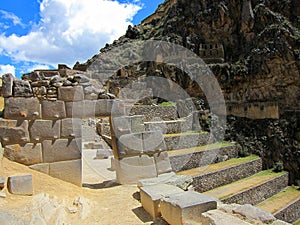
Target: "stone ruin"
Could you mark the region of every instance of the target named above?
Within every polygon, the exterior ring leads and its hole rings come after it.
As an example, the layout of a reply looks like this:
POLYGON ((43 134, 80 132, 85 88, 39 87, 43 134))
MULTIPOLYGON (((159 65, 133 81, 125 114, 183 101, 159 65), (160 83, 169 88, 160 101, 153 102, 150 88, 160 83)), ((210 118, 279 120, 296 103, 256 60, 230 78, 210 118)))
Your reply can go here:
MULTIPOLYGON (((40 70, 23 76, 21 81, 8 74, 2 76, 3 82, 2 94, 5 100, 3 116, 0 120, 0 140, 4 149, 4 154, 7 158, 49 175, 72 183, 81 186, 82 182, 82 120, 86 118, 97 118, 108 117, 112 129, 110 129, 111 143, 114 155, 114 165, 119 183, 133 183, 143 178, 153 177, 172 170, 165 145, 160 121, 144 124, 144 117, 139 115, 140 113, 129 115, 126 99, 132 104, 129 90, 119 99, 106 91, 104 86, 98 81, 94 80, 86 73, 75 73, 63 67, 58 70, 50 71, 40 70), (63 74, 58 73, 63 70, 63 74)), ((164 123, 164 128, 177 131, 179 125, 185 124, 184 119, 177 122, 172 121, 164 123)), ((193 116, 188 118, 186 129, 191 129, 193 122, 193 116)), ((142 82, 141 85, 134 84, 135 87, 145 87, 142 82)), ((146 95, 150 94, 151 90, 146 90, 146 95)))

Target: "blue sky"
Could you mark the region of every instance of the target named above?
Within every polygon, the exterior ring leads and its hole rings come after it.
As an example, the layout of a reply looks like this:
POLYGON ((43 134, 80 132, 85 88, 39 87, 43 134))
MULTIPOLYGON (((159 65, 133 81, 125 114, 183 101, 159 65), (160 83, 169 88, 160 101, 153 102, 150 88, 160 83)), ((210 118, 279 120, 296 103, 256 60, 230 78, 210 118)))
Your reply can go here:
POLYGON ((59 0, 0 0, 0 75, 7 73, 11 73, 19 78, 24 73, 39 69, 57 68, 57 64, 62 63, 72 67, 76 61, 84 62, 95 54, 99 53, 99 49, 124 34, 129 24, 138 24, 146 17, 155 11, 158 5, 165 0, 59 0))

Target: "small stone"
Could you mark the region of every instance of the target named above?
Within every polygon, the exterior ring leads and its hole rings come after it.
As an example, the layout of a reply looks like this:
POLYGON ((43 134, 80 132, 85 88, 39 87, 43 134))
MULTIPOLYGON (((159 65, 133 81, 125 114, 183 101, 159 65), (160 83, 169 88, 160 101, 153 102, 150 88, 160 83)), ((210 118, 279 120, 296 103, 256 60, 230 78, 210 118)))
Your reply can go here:
POLYGON ((9 192, 12 194, 20 195, 24 195, 29 196, 33 195, 33 191, 32 176, 31 174, 27 174, 29 175, 13 176, 8 177, 7 187, 9 192))
POLYGON ((75 207, 69 207, 67 208, 69 212, 69 213, 74 214, 78 212, 78 209, 75 207))
POLYGON ((5 187, 6 177, 0 177, 0 189, 3 189, 5 187))
POLYGON ((0 191, 0 198, 6 198, 6 193, 0 191))
POLYGON ((97 150, 95 159, 106 159, 110 156, 112 155, 112 150, 110 149, 99 149, 101 150, 97 150))
POLYGON ((233 210, 233 213, 239 214, 246 217, 246 218, 251 219, 258 220, 264 223, 271 223, 275 221, 276 219, 271 213, 264 211, 249 204, 245 204, 247 205, 242 205, 233 210))

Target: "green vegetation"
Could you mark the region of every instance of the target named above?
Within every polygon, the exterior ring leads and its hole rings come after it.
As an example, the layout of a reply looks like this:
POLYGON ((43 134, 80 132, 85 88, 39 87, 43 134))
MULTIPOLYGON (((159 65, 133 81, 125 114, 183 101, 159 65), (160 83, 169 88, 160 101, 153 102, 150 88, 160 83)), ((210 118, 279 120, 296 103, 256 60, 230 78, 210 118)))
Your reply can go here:
POLYGON ((158 105, 163 107, 170 106, 176 106, 176 102, 161 102, 163 103, 159 103, 158 105))

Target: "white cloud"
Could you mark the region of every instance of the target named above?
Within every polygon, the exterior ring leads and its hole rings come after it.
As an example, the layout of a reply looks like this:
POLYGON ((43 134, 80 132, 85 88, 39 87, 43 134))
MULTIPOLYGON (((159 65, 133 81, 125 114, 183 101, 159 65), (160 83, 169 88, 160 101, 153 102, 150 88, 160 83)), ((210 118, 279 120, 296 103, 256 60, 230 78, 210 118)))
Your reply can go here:
POLYGON ((4 49, 2 53, 18 61, 28 61, 51 65, 55 66, 59 63, 69 64, 71 66, 77 61, 85 61, 98 52, 100 48, 104 46, 106 42, 110 42, 124 34, 133 17, 141 7, 137 4, 127 3, 122 4, 116 1, 108 0, 42 0, 40 6, 40 13, 41 19, 39 23, 34 25, 31 31, 26 36, 18 36, 15 34, 8 36, 4 34, 0 34, 0 49, 4 49))
POLYGON ((0 10, 0 14, 3 19, 11 20, 14 25, 19 25, 24 26, 24 25, 21 21, 21 19, 14 14, 13 13, 2 10, 0 10))
POLYGON ((4 75, 5 74, 10 73, 15 76, 15 67, 12 65, 6 64, 8 65, 0 65, 0 76, 4 75))

